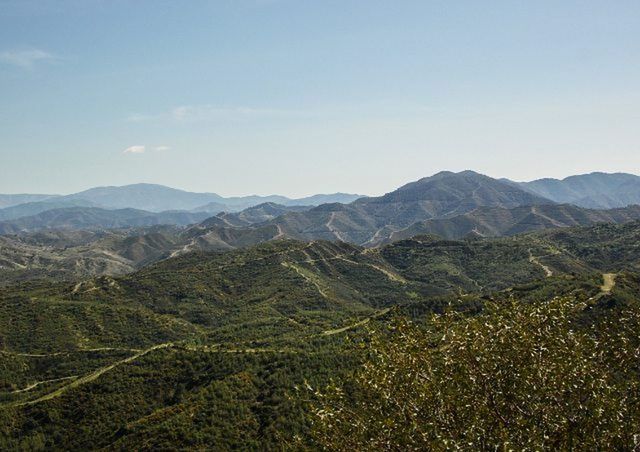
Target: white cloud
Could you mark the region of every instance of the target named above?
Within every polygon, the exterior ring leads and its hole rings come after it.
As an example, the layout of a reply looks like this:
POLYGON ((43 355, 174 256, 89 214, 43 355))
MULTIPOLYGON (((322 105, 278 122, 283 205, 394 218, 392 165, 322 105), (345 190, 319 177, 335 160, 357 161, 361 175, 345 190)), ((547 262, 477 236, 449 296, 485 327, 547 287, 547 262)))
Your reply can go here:
POLYGON ((171 147, 169 146, 163 145, 159 145, 154 148, 155 151, 167 151, 171 149, 171 147))
POLYGON ((18 67, 24 69, 32 69, 37 62, 54 61, 58 59, 57 57, 45 51, 38 49, 26 49, 20 50, 5 51, 0 54, 0 62, 18 67))
POLYGON ((136 145, 126 148, 123 152, 123 154, 139 154, 143 153, 147 150, 146 149, 145 145, 136 145))

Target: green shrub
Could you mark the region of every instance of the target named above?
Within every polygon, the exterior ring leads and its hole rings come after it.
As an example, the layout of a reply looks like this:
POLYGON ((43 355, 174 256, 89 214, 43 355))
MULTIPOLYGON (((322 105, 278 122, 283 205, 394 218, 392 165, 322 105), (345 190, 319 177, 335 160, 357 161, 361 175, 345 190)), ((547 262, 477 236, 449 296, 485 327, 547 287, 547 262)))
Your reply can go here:
POLYGON ((640 431, 640 347, 640 313, 637 308, 611 315, 587 327, 579 326, 578 315, 585 306, 569 298, 560 298, 544 303, 514 303, 490 304, 481 316, 466 317, 458 313, 434 315, 426 325, 415 325, 400 319, 390 327, 373 331, 371 342, 359 344, 369 349, 369 358, 351 380, 341 385, 332 385, 316 394, 313 435, 317 444, 331 450, 441 450, 445 449, 516 450, 532 449, 631 450, 640 431))

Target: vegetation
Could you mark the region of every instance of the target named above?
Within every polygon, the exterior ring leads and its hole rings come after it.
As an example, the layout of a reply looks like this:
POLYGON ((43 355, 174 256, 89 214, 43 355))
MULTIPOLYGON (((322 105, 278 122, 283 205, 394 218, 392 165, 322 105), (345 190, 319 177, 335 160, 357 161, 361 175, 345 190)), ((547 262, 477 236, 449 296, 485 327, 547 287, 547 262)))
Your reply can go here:
POLYGON ((317 395, 313 434, 317 444, 328 450, 455 450, 629 450, 636 446, 640 417, 640 310, 638 306, 601 319, 587 327, 577 322, 578 313, 587 307, 570 298, 558 298, 547 302, 528 304, 514 302, 488 304, 482 315, 469 317, 453 312, 434 316, 424 325, 416 325, 400 320, 377 330, 358 344, 367 350, 367 361, 350 381, 333 384, 317 395))
MULTIPOLYGON (((455 435, 442 437, 468 448, 505 444, 545 448, 578 446, 629 449, 637 414, 637 369, 627 355, 606 355, 603 350, 621 352, 637 346, 640 253, 635 242, 639 224, 552 231, 495 239, 446 240, 424 235, 372 250, 344 243, 280 240, 229 252, 188 253, 155 263, 128 275, 71 281, 43 270, 49 278, 0 286, 0 450, 57 450, 242 449, 255 450, 351 447, 343 441, 365 441, 372 431, 349 432, 348 419, 376 419, 378 389, 362 385, 368 379, 385 377, 384 384, 398 386, 398 398, 426 391, 420 403, 427 404, 446 397, 438 409, 455 435), (432 379, 405 382, 404 361, 433 369, 432 379), (510 424, 507 429, 491 411, 489 393, 510 424), (540 412, 557 421, 539 421, 530 437, 525 433, 540 412), (547 379, 534 390, 529 386, 537 371, 547 379), (572 407, 575 427, 559 421, 572 407), (547 347, 537 362, 524 353, 547 347), (314 407, 308 388, 323 388, 314 407), (466 385, 470 375, 492 387, 466 385), (624 414, 624 422, 612 418, 615 408, 624 414), (468 419, 470 431, 453 429, 468 419), (315 417, 322 408, 335 416, 315 417), (470 371, 476 364, 486 380, 470 371), (456 333, 447 337, 442 341, 443 330, 456 333), (596 417, 593 409, 600 407, 605 411, 596 417), (599 429, 598 438, 584 436, 599 429), (474 442, 484 430, 483 444, 474 442), (445 367, 445 357, 456 362, 445 367)), ((130 234, 113 232, 104 235, 51 232, 27 239, 54 248, 71 239, 80 248, 97 240, 114 247, 130 239, 132 258, 142 244, 130 234)), ((389 427, 374 438, 393 446, 425 446, 408 433, 389 427)), ((150 232, 144 242, 153 250, 172 231, 159 227, 159 237, 150 232)), ((431 427, 420 426, 433 448, 444 448, 431 427)), ((389 422, 409 414, 391 409, 389 422)))

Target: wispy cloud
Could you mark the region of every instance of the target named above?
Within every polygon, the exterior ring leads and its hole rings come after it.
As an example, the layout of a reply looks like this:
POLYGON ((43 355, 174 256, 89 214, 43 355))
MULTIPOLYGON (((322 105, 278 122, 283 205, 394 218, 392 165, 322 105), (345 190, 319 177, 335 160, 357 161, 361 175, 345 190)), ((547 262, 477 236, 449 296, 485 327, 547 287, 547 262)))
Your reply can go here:
POLYGON ((142 154, 148 151, 159 151, 157 152, 167 151, 171 149, 171 147, 166 145, 149 146, 143 145, 133 145, 123 150, 122 154, 142 154))
POLYGON ((146 149, 146 145, 134 145, 127 148, 123 151, 123 154, 140 154, 145 153, 146 149))
POLYGON ((33 48, 31 49, 26 49, 5 51, 0 53, 0 62, 24 69, 32 69, 37 63, 44 62, 50 62, 58 60, 58 57, 48 52, 38 49, 33 48))

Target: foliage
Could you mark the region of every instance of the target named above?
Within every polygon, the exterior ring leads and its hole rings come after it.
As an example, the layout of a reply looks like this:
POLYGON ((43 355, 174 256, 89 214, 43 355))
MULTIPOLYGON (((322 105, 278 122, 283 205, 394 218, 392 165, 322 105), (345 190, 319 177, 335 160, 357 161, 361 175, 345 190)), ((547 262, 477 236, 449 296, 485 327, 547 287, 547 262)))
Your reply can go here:
POLYGON ((557 298, 545 303, 527 304, 511 302, 488 305, 483 315, 469 318, 454 312, 433 316, 427 324, 420 326, 401 320, 374 332, 370 343, 362 342, 359 346, 368 348, 368 360, 351 381, 340 384, 336 383, 319 392, 315 407, 314 436, 318 444, 329 450, 383 449, 388 450, 503 449, 602 450, 631 449, 640 426, 640 310, 636 307, 599 320, 587 327, 578 326, 576 319, 585 306, 570 298, 557 298))
MULTIPOLYGON (((266 450, 290 447, 312 448, 305 386, 323 388, 333 379, 352 403, 366 401, 366 395, 349 376, 359 369, 369 348, 365 325, 373 327, 373 349, 401 356, 400 333, 435 348, 437 325, 447 324, 462 336, 462 325, 476 333, 475 353, 483 357, 483 369, 505 379, 500 367, 489 367, 494 352, 504 361, 515 356, 510 344, 519 340, 506 334, 514 329, 501 332, 507 342, 501 348, 480 334, 487 325, 472 322, 518 322, 501 311, 538 308, 543 300, 558 297, 585 308, 566 317, 579 345, 567 351, 569 365, 588 355, 590 340, 620 333, 619 311, 634 311, 640 291, 640 279, 634 271, 634 228, 622 226, 589 235, 588 230, 566 231, 579 237, 576 241, 540 233, 505 239, 452 241, 421 237, 372 250, 341 243, 282 240, 224 253, 190 253, 162 261, 125 276, 96 278, 74 282, 40 280, 0 287, 0 450, 177 449, 225 449, 266 450), (610 243, 602 268, 579 247, 594 249, 608 235, 610 243), (601 288, 604 269, 617 273, 613 292, 604 294, 601 288), (415 324, 382 328, 394 314, 410 317, 415 324), (354 349, 344 337, 355 336, 365 347, 354 349), (554 274, 547 278, 540 263, 550 267, 554 274)), ((71 238, 68 234, 51 233, 36 239, 56 249, 71 238)), ((611 359, 610 369, 632 384, 636 375, 611 359)), ((465 403, 486 404, 481 391, 463 393, 465 403)), ((486 417, 487 409, 467 414, 462 406, 455 416, 486 417)), ((625 387, 605 377, 615 398, 625 387)), ((442 351, 428 349, 436 367, 441 366, 442 351)), ((144 243, 154 250, 161 239, 150 235, 144 243)), ((556 397, 571 405, 570 387, 556 397)), ((78 245, 94 237, 81 234, 71 237, 78 245)), ((459 387, 443 385, 451 399, 459 387)), ((100 240, 120 244, 120 238, 109 235, 100 240)), ((555 403, 538 395, 539 407, 555 403)), ((130 250, 135 256, 141 244, 136 238, 130 250)), ((399 366, 391 377, 397 384, 401 375, 399 366)), ((347 400, 336 399, 336 411, 347 400)), ((628 436, 615 444, 628 446, 628 436)), ((629 408, 629 422, 637 420, 629 408)), ((323 439, 318 428, 315 439, 323 439)))

